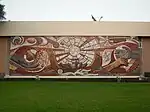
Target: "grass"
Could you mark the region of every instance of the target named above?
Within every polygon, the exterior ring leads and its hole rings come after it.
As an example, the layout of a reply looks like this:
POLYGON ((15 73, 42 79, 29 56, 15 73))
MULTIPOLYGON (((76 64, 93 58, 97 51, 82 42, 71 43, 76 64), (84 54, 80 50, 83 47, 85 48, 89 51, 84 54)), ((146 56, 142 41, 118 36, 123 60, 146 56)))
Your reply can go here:
POLYGON ((150 83, 112 83, 90 82, 60 82, 40 81, 1 81, 0 84, 0 112, 150 112, 150 83))

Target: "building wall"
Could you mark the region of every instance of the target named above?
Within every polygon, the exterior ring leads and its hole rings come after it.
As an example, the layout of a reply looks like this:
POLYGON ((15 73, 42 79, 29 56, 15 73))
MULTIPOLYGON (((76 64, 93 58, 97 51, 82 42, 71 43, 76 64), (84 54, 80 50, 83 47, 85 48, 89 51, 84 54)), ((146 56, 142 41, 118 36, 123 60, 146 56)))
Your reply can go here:
POLYGON ((6 73, 6 72, 8 69, 8 64, 9 60, 8 62, 9 57, 8 50, 9 52, 8 47, 8 38, 6 37, 1 37, 0 40, 0 73, 2 73, 2 74, 6 73))
POLYGON ((143 73, 145 70, 146 72, 150 71, 149 68, 150 65, 148 59, 149 61, 149 57, 150 53, 148 52, 149 46, 149 37, 147 36, 150 36, 150 22, 94 22, 90 21, 84 22, 80 21, 80 22, 55 22, 41 22, 43 21, 35 22, 31 22, 33 21, 27 22, 20 21, 20 22, 11 21, 9 22, 0 22, 1 27, 0 30, 0 37, 1 35, 0 42, 0 48, 2 52, 0 52, 0 72, 4 73, 2 72, 8 73, 8 59, 7 55, 9 54, 9 50, 6 52, 9 46, 8 45, 6 37, 4 40, 3 36, 10 36, 8 37, 19 36, 37 36, 35 37, 44 36, 117 36, 117 38, 120 36, 128 36, 132 37, 137 36, 145 36, 142 41, 142 64, 141 64, 143 73))
POLYGON ((0 27, 1 25, 0 31, 0 35, 3 36, 51 36, 55 35, 64 36, 69 35, 80 36, 101 35, 107 35, 112 36, 110 35, 121 36, 149 36, 150 34, 150 22, 106 22, 100 21, 102 22, 84 21, 77 21, 73 22, 69 21, 59 22, 54 21, 50 22, 46 21, 31 21, 27 22, 21 21, 19 22, 11 21, 9 22, 0 22, 0 27))
POLYGON ((143 72, 150 72, 150 38, 142 38, 142 64, 143 66, 142 65, 143 72))

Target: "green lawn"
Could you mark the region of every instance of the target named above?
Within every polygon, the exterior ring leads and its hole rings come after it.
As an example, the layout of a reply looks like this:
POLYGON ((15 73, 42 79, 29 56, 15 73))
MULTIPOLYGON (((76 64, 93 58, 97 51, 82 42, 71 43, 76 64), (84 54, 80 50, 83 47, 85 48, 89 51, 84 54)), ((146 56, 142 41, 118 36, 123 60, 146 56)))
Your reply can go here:
POLYGON ((150 112, 150 83, 112 83, 90 82, 60 82, 40 81, 1 81, 0 84, 0 112, 150 112))

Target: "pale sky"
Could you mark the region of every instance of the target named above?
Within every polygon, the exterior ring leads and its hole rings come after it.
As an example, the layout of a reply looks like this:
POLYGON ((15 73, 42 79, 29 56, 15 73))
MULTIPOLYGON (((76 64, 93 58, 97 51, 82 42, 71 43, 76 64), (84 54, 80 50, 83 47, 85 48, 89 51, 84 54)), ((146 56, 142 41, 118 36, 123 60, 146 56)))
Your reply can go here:
POLYGON ((7 20, 16 21, 67 21, 92 21, 91 16, 92 13, 97 19, 98 17, 103 16, 102 22, 103 21, 150 21, 150 0, 1 0, 1 3, 5 5, 6 16, 7 20))

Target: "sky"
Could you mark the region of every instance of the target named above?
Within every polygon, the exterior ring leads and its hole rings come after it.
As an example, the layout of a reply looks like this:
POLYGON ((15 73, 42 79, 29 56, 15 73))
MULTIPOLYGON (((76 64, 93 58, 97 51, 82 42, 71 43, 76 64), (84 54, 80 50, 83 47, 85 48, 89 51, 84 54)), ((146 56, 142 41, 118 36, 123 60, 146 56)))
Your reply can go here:
POLYGON ((150 0, 1 0, 0 2, 5 5, 6 16, 7 20, 16 21, 92 21, 91 17, 91 13, 96 19, 99 19, 102 15, 103 17, 102 21, 150 21, 150 0))

